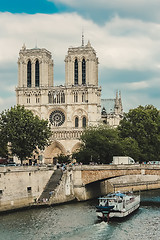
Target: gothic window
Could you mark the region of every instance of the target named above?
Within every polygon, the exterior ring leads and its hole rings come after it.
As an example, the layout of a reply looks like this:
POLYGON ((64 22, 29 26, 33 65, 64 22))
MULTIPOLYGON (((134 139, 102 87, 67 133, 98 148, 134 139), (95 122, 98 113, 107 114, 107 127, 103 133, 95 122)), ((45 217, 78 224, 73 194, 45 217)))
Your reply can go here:
POLYGON ((27 66, 27 87, 31 87, 31 62, 29 59, 27 66))
POLYGON ((82 96, 82 102, 85 102, 85 93, 83 91, 82 96))
POLYGON ((59 104, 61 99, 60 96, 60 92, 57 97, 58 97, 58 102, 59 104))
POLYGON ((74 102, 78 102, 78 93, 76 92, 74 92, 74 102))
POLYGON ((82 127, 85 128, 86 126, 86 117, 83 117, 82 122, 82 127))
POLYGON ((65 121, 65 116, 63 112, 59 110, 56 110, 52 112, 49 117, 50 121, 53 126, 61 126, 65 121))
POLYGON ((61 103, 65 103, 65 95, 62 91, 61 96, 61 103))
POLYGON ((50 104, 51 103, 53 102, 53 97, 50 93, 48 96, 48 100, 50 104))
POLYGON ((84 58, 82 61, 82 84, 85 85, 86 83, 86 62, 84 58))
POLYGON ((78 128, 79 122, 79 120, 77 116, 75 119, 75 128, 78 128))
POLYGON ((35 87, 39 87, 39 62, 37 59, 35 66, 35 87))
POLYGON ((55 93, 53 96, 53 103, 56 104, 57 102, 57 95, 55 93))
POLYGON ((39 103, 40 101, 40 99, 36 97, 36 103, 39 103))
POLYGON ((78 61, 79 60, 75 59, 74 68, 74 84, 77 85, 78 83, 78 61))

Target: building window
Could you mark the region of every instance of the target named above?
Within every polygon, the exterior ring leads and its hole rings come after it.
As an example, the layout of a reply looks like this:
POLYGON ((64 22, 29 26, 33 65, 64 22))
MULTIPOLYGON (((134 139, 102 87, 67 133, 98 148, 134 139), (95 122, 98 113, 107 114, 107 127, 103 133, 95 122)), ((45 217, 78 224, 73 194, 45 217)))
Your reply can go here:
POLYGON ((75 128, 78 128, 79 120, 77 116, 75 119, 75 128))
POLYGON ((48 95, 48 100, 50 104, 53 103, 53 95, 49 94, 48 95))
POLYGON ((78 83, 78 61, 79 60, 75 59, 74 68, 74 84, 77 85, 78 83))
POLYGON ((82 122, 82 127, 85 128, 86 126, 86 117, 83 117, 82 122))
POLYGON ((78 102, 78 92, 74 92, 74 102, 78 102))
POLYGON ((61 126, 65 121, 65 115, 62 111, 58 110, 53 111, 50 115, 49 118, 49 119, 52 125, 55 126, 61 126))
POLYGON ((61 96, 61 103, 65 103, 65 95, 62 91, 61 96))
POLYGON ((82 102, 85 102, 85 93, 83 91, 82 96, 82 102))
POLYGON ((31 193, 31 189, 32 191, 31 187, 27 187, 27 192, 30 193, 31 193))
POLYGON ((86 83, 86 62, 84 58, 82 61, 82 84, 85 85, 86 83))
POLYGON ((36 98, 36 103, 39 103, 40 101, 40 99, 38 98, 36 98))
POLYGON ((29 59, 27 66, 27 87, 31 87, 31 62, 29 59))
POLYGON ((58 93, 57 96, 57 103, 60 103, 60 93, 58 93))
POLYGON ((39 62, 37 59, 35 66, 35 87, 39 87, 39 62))
POLYGON ((30 103, 30 98, 27 98, 27 104, 30 103))

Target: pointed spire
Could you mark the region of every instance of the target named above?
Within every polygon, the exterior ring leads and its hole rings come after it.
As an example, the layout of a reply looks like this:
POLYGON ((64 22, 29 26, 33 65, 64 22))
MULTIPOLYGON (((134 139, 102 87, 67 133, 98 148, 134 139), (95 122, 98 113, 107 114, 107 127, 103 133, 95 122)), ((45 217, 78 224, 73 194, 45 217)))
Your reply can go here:
POLYGON ((82 47, 84 47, 84 34, 82 30, 82 47))
POLYGON ((116 97, 115 104, 117 107, 119 102, 118 97, 118 91, 116 91, 116 97))
POLYGON ((22 47, 22 50, 26 50, 25 42, 22 47))
POLYGON ((37 46, 37 40, 36 38, 36 42, 35 49, 39 48, 37 46))
POLYGON ((91 47, 91 44, 89 40, 88 39, 87 47, 91 47))
POLYGON ((119 103, 121 110, 121 114, 123 111, 122 102, 121 95, 121 91, 119 91, 119 103))

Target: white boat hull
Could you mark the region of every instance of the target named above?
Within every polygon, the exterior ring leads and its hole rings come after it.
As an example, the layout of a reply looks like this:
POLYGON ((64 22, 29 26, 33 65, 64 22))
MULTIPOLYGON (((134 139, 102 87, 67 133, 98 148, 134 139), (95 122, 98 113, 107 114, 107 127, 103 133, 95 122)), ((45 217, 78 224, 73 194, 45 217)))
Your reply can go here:
POLYGON ((134 202, 131 203, 127 205, 121 210, 114 210, 114 209, 109 212, 104 210, 102 211, 97 210, 97 217, 103 219, 108 218, 106 219, 111 218, 121 218, 125 217, 129 215, 135 211, 140 207, 140 196, 137 196, 134 202))

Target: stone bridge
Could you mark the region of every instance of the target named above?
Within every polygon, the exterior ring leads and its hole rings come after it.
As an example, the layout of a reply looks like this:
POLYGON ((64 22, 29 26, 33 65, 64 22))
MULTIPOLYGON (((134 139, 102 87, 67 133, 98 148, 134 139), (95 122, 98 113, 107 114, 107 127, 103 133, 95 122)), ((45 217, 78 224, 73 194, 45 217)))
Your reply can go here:
POLYGON ((109 185, 111 191, 115 190, 115 186, 119 184, 119 186, 123 184, 123 189, 128 190, 132 190, 134 185, 141 186, 134 189, 137 190, 143 190, 156 188, 160 188, 160 165, 142 164, 136 164, 132 165, 93 165, 95 166, 89 165, 76 166, 73 169, 73 173, 74 191, 76 196, 78 200, 85 200, 94 197, 95 193, 95 197, 102 194, 106 194, 109 190, 109 185), (149 184, 152 186, 148 188, 149 184), (127 186, 131 187, 127 189, 127 186), (111 190, 111 185, 113 186, 111 190), (114 190, 113 188, 114 184, 114 190))

